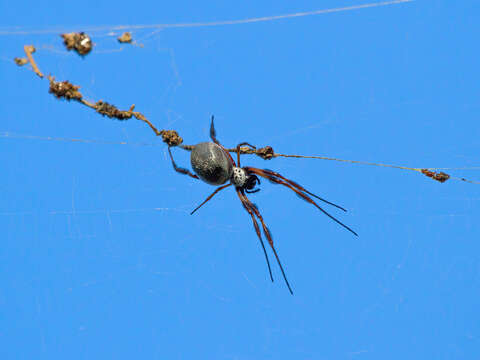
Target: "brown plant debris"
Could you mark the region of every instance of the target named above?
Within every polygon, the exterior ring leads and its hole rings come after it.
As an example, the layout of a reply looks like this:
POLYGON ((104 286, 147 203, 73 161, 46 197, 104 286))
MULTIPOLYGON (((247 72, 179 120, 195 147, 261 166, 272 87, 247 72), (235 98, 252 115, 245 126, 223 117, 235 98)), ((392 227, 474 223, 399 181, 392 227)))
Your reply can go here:
POLYGON ((169 146, 176 146, 180 145, 183 141, 183 140, 179 135, 177 131, 173 130, 162 130, 161 129, 160 134, 162 136, 162 140, 169 146))
MULTIPOLYGON (((265 160, 269 160, 276 157, 283 156, 282 154, 278 154, 274 152, 273 148, 270 146, 266 146, 258 149, 244 146, 240 148, 240 154, 253 154, 258 156, 265 160)), ((194 147, 194 146, 190 145, 182 145, 183 150, 192 151, 194 147)), ((224 149, 229 152, 235 153, 237 152, 237 148, 226 148, 228 149, 224 149)))
POLYGON ((119 120, 126 120, 131 118, 133 114, 133 106, 130 110, 126 111, 119 110, 118 108, 113 105, 106 102, 100 100, 100 101, 96 102, 94 106, 95 110, 99 113, 110 118, 115 118, 119 120))
POLYGON ((273 148, 270 146, 266 146, 262 148, 256 150, 256 154, 266 160, 269 160, 276 156, 275 155, 273 148))
POLYGON ((81 86, 74 85, 67 81, 57 82, 54 77, 50 76, 49 75, 48 79, 50 83, 49 92, 55 95, 59 99, 63 98, 69 101, 72 100, 80 101, 83 96, 78 90, 81 86))
POLYGON ((42 73, 39 69, 34 59, 32 54, 36 51, 35 47, 32 45, 25 45, 24 47, 24 51, 27 57, 27 58, 31 65, 33 69, 33 70, 39 77, 43 78, 44 75, 42 73))
POLYGON ((121 36, 116 39, 121 43, 132 43, 132 36, 130 32, 124 32, 121 36))
POLYGON ((431 171, 427 169, 421 169, 422 174, 433 179, 442 183, 443 183, 449 179, 450 177, 451 176, 443 172, 437 172, 431 171))
POLYGON ((18 66, 22 66, 28 63, 29 62, 27 58, 22 58, 16 57, 15 56, 14 61, 18 66))
MULTIPOLYGON (((81 86, 74 85, 67 81, 57 82, 54 77, 48 76, 50 83, 49 92, 55 95, 59 99, 75 100, 86 106, 92 108, 101 115, 120 120, 127 120, 133 117, 148 124, 149 127, 154 131, 157 136, 163 136, 163 133, 156 128, 142 113, 134 111, 135 106, 134 104, 127 110, 120 110, 115 106, 106 102, 101 100, 94 103, 84 99, 82 95, 78 90, 81 86)), ((181 143, 182 139, 177 135, 178 139, 176 141, 181 143)))
POLYGON ((61 34, 61 36, 64 40, 64 43, 68 50, 75 50, 79 55, 84 56, 88 54, 92 50, 93 46, 91 39, 88 35, 83 32, 78 33, 71 33, 61 34))

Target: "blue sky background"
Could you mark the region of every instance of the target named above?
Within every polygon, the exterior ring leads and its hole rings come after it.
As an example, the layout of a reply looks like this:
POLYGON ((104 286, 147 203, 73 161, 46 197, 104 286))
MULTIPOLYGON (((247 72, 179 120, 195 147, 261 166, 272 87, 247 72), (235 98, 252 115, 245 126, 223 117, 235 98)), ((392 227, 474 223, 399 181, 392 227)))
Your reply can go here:
MULTIPOLYGON (((146 125, 136 120, 121 122, 105 118, 78 104, 58 101, 48 93, 48 80, 41 80, 26 67, 15 67, 11 58, 22 55, 23 44, 34 44, 38 50, 35 57, 43 72, 79 85, 85 97, 94 101, 102 99, 126 110, 132 103, 161 129, 176 129, 188 145, 208 140, 209 116, 215 114, 218 138, 228 147, 244 140, 259 146, 270 145, 279 153, 329 156, 418 167, 479 167, 479 54, 478 50, 480 3, 476 1, 416 1, 411 3, 268 22, 226 26, 135 30, 132 34, 144 47, 117 44, 114 25, 202 22, 248 18, 357 5, 365 2, 344 0, 300 1, 194 1, 154 2, 99 1, 45 3, 39 2, 4 2, 0 4, 1 137, 0 218, 0 345, 3 359, 377 359, 478 359, 480 355, 480 254, 479 234, 480 186, 454 180, 441 184, 414 172, 317 160, 243 158, 243 165, 272 168, 322 196, 349 209, 349 213, 328 209, 360 234, 357 239, 288 190, 264 181, 260 193, 251 195, 269 226, 295 294, 291 297, 274 262, 275 283, 271 283, 251 221, 232 189, 225 190, 192 217, 188 214, 215 188, 173 172, 165 147, 146 125), (95 50, 83 59, 63 48, 58 33, 104 27, 91 32, 95 50), (90 143, 39 139, 44 136, 101 141, 90 143), (125 141, 128 145, 100 143, 125 141)), ((480 170, 445 170, 454 176, 480 180, 480 170)), ((174 148, 177 163, 189 167, 189 153, 174 148)))

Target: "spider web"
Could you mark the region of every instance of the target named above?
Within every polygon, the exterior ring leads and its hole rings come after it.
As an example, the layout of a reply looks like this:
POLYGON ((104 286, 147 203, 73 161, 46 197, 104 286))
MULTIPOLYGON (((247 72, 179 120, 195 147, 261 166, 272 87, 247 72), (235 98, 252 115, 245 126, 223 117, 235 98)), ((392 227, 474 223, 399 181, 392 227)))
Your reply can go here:
MULTIPOLYGON (((400 35, 385 24, 394 13, 409 14, 401 5, 377 16, 374 9, 357 7, 358 13, 344 5, 331 7, 340 12, 321 17, 309 16, 323 12, 292 13, 292 17, 278 22, 276 16, 244 20, 180 23, 175 26, 104 26, 81 29, 92 33, 96 47, 85 59, 65 50, 54 33, 73 30, 69 27, 1 30, 8 47, 1 59, 18 86, 12 84, 0 141, 7 170, 2 182, 7 197, 0 209, 0 221, 14 261, 25 257, 25 271, 38 271, 43 281, 53 274, 50 287, 42 286, 41 280, 33 280, 34 303, 19 301, 32 311, 35 323, 44 323, 54 312, 56 295, 65 303, 76 305, 80 314, 92 313, 97 302, 114 306, 110 313, 68 319, 75 336, 95 333, 99 326, 94 316, 113 324, 126 307, 143 321, 128 318, 145 336, 150 352, 156 339, 178 358, 189 351, 174 349, 183 329, 187 338, 194 339, 194 328, 212 318, 206 329, 217 335, 222 317, 236 311, 245 318, 231 320, 232 330, 219 338, 233 343, 228 350, 207 340, 208 350, 191 340, 198 351, 239 358, 259 354, 278 357, 294 355, 280 343, 289 337, 295 349, 306 356, 320 355, 313 339, 325 336, 318 322, 334 323, 323 350, 332 357, 356 357, 364 353, 385 354, 380 341, 361 335, 371 329, 384 329, 381 317, 402 324, 401 317, 426 319, 427 302, 448 317, 457 314, 450 308, 466 302, 450 294, 456 291, 467 296, 478 283, 478 258, 473 256, 480 195, 475 185, 451 181, 441 184, 414 173, 305 159, 275 159, 268 162, 252 156, 241 157, 243 165, 271 168, 302 184, 309 190, 349 209, 346 214, 325 208, 361 234, 356 240, 287 190, 264 181, 261 192, 252 196, 269 226, 296 296, 292 301, 272 260, 275 282, 272 286, 250 220, 232 191, 221 192, 192 218, 187 214, 214 189, 173 172, 165 147, 143 123, 133 120, 120 122, 104 118, 79 104, 56 101, 47 91, 47 85, 26 68, 16 69, 10 63, 23 44, 35 42, 35 57, 42 71, 81 86, 82 95, 95 101, 102 99, 126 110, 132 103, 160 128, 177 130, 188 144, 208 140, 209 117, 214 112, 219 140, 229 147, 245 140, 259 146, 270 145, 284 154, 325 154, 341 158, 429 167, 455 167, 458 178, 478 174, 475 142, 455 131, 457 124, 445 117, 435 120, 421 108, 426 107, 434 114, 460 112, 467 117, 478 105, 470 98, 444 104, 435 112, 430 98, 422 91, 409 96, 400 90, 396 93, 379 78, 372 66, 393 62, 384 75, 406 87, 393 73, 408 74, 413 68, 406 37, 411 35, 396 17, 400 35), (352 21, 371 37, 356 48, 352 21), (242 345, 250 342, 247 333, 255 321, 253 350, 243 349, 231 339, 240 336, 242 345), (135 46, 115 43, 123 30, 132 30, 135 46), (299 39, 313 30, 326 35, 319 46, 311 38, 304 44, 299 39), (396 41, 404 57, 399 62, 388 42, 396 41), (334 340, 349 329, 357 339, 334 340), (358 51, 356 66, 350 66, 352 53, 349 46, 358 51), (146 312, 164 326, 152 325, 140 308, 146 312), (377 26, 387 33, 384 39, 374 31, 377 26)), ((56 353, 52 328, 39 328, 44 354, 56 353)), ((458 330, 445 331, 447 335, 475 336, 476 326, 466 321, 458 330)), ((174 155, 179 165, 189 167, 189 153, 174 148, 174 155)), ((399 330, 401 345, 411 345, 413 336, 399 330)), ((436 344, 446 353, 459 355, 461 351, 436 344)), ((442 330, 449 324, 448 318, 439 324, 442 330)))

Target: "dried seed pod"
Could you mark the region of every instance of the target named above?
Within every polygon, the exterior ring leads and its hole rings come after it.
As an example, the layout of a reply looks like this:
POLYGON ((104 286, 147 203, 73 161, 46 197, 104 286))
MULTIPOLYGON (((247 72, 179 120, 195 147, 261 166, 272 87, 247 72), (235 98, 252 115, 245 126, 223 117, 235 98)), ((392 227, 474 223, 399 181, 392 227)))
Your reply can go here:
POLYGON ((121 43, 132 43, 133 40, 130 32, 124 32, 121 36, 116 39, 121 43))
POLYGON ((59 99, 63 98, 67 100, 77 100, 77 101, 82 99, 82 94, 78 91, 81 86, 74 85, 67 81, 59 82, 55 81, 54 77, 49 76, 48 78, 50 82, 49 92, 55 95, 59 99))
POLYGON ((75 50, 79 54, 83 56, 87 55, 92 49, 93 45, 91 39, 88 35, 83 32, 78 33, 73 33, 61 34, 62 38, 64 39, 64 43, 68 50, 75 50))
POLYGON ((220 185, 225 183, 231 178, 233 171, 233 164, 222 148, 217 144, 210 142, 204 142, 196 145, 191 152, 191 164, 194 171, 200 179, 212 185, 220 185))
POLYGON ((14 61, 18 66, 22 66, 28 63, 28 59, 26 58, 22 58, 16 57, 15 56, 14 61))
POLYGON ((173 130, 162 130, 159 132, 162 137, 162 140, 170 147, 172 147, 180 145, 183 141, 183 140, 179 135, 177 131, 173 130))
POLYGON ((433 179, 442 183, 446 181, 450 178, 450 175, 447 174, 443 172, 438 172, 431 171, 427 169, 421 169, 422 174, 423 174, 433 179))

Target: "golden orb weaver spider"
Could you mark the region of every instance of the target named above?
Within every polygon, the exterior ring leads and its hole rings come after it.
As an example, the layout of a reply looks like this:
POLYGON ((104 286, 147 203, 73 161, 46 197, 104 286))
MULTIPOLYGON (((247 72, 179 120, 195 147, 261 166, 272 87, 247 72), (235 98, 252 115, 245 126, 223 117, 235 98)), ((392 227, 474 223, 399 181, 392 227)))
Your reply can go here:
POLYGON ((236 148, 237 158, 236 163, 224 146, 217 140, 214 125, 214 116, 211 117, 210 136, 213 142, 203 142, 196 145, 191 152, 191 164, 195 174, 188 170, 177 166, 173 158, 170 147, 167 148, 175 171, 203 181, 212 185, 221 185, 198 206, 190 213, 193 214, 216 194, 222 190, 233 185, 243 206, 252 218, 253 225, 263 250, 272 283, 273 277, 269 260, 257 220, 261 223, 264 234, 274 254, 286 284, 291 294, 293 293, 274 245, 271 234, 257 206, 248 199, 246 194, 260 191, 254 187, 260 183, 260 176, 275 184, 280 184, 294 191, 299 197, 315 206, 323 213, 340 225, 358 237, 356 232, 331 215, 316 203, 310 196, 344 211, 347 211, 342 207, 326 200, 310 192, 297 183, 272 170, 249 167, 240 167, 240 146, 247 146, 255 150, 256 147, 246 142, 238 144, 236 148), (228 180, 228 184, 224 185, 228 180))

